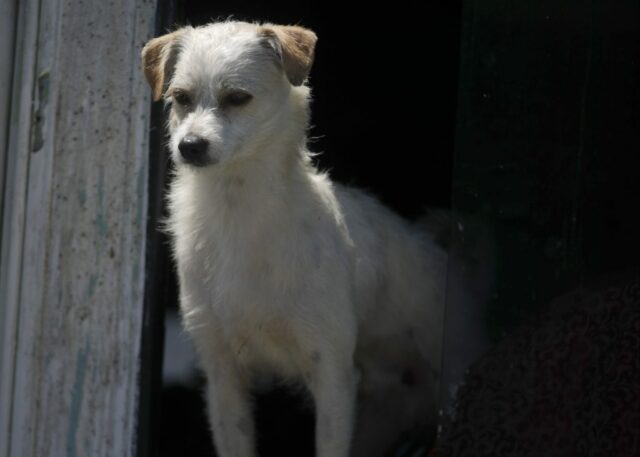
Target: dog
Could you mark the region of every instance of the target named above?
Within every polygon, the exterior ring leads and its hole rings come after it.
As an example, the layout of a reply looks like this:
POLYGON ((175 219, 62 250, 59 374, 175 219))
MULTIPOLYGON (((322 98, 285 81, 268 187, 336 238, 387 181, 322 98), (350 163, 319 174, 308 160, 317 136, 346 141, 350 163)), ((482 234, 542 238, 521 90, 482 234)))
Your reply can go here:
POLYGON ((429 233, 399 217, 366 192, 334 183, 314 166, 306 144, 309 119, 310 90, 306 83, 314 57, 316 34, 304 27, 227 21, 196 27, 185 27, 149 41, 142 51, 142 66, 155 100, 163 99, 170 109, 168 124, 170 153, 175 169, 168 196, 169 214, 167 225, 178 270, 181 314, 185 327, 194 342, 207 382, 208 415, 217 451, 221 457, 255 457, 255 437, 250 391, 257 380, 272 377, 303 384, 313 399, 316 419, 315 442, 317 457, 380 456, 402 433, 436 424, 447 254, 429 233))

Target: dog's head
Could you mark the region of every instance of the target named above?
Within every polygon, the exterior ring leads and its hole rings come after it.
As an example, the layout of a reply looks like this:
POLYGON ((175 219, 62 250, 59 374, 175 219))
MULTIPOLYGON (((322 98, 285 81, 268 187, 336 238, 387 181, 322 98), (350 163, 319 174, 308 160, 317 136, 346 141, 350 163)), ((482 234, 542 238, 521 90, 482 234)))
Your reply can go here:
POLYGON ((220 22, 197 28, 187 27, 149 41, 142 51, 142 63, 145 75, 152 89, 154 100, 164 99, 171 107, 169 123, 171 155, 176 164, 200 167, 221 162, 258 151, 277 142, 301 142, 307 125, 308 90, 304 85, 313 61, 316 36, 312 31, 295 26, 260 25, 241 22, 220 22))

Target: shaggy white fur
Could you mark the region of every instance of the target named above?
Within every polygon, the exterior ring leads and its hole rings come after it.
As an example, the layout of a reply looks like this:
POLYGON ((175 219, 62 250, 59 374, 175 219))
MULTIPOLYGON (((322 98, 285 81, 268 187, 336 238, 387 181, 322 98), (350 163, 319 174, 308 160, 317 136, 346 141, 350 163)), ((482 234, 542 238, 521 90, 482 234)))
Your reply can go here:
POLYGON ((249 388, 261 375, 303 382, 313 397, 316 409, 316 445, 318 457, 345 457, 353 452, 372 457, 402 432, 425 420, 435 421, 436 377, 440 366, 441 334, 447 256, 428 234, 402 220, 364 192, 336 184, 313 167, 305 144, 309 115, 309 90, 303 83, 312 62, 316 36, 305 28, 223 21, 198 28, 187 27, 148 42, 143 51, 143 67, 156 97, 171 103, 170 144, 176 172, 169 192, 170 216, 168 223, 178 267, 183 323, 195 342, 208 382, 207 400, 215 444, 221 457, 251 457, 256 454, 249 388), (387 414, 388 426, 367 426, 366 416, 387 414), (391 398, 396 410, 379 411, 391 398), (355 433, 356 402, 362 415, 355 433))

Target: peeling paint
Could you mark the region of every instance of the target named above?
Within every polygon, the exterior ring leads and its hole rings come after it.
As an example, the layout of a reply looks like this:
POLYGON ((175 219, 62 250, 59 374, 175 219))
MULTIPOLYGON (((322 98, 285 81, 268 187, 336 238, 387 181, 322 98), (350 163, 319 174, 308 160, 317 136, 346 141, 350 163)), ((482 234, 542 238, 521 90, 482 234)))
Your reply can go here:
POLYGON ((80 204, 84 206, 84 205, 86 202, 87 198, 87 194, 85 189, 82 189, 78 191, 78 200, 80 204))
POLYGON ((147 197, 146 190, 146 179, 145 181, 146 174, 144 168, 140 168, 137 173, 137 186, 136 190, 137 202, 137 206, 136 221, 139 227, 143 226, 142 225, 143 219, 143 213, 145 206, 145 201, 147 197))
POLYGON ((108 233, 108 225, 104 205, 104 169, 100 167, 99 173, 99 177, 96 192, 97 204, 96 225, 101 236, 105 238, 108 233))
POLYGON ((92 297, 95 291, 95 289, 97 282, 97 277, 95 274, 91 274, 89 280, 89 281, 85 295, 85 299, 88 299, 92 297))
POLYGON ((79 349, 76 358, 76 368, 74 382, 71 394, 71 404, 68 422, 66 446, 66 453, 67 457, 76 457, 76 434, 78 427, 84 391, 84 384, 86 372, 88 356, 90 351, 89 345, 87 342, 83 347, 79 349))
POLYGON ((44 146, 44 136, 45 114, 47 111, 47 106, 49 101, 50 83, 50 74, 48 70, 40 74, 37 81, 37 98, 34 102, 34 107, 32 117, 32 129, 31 148, 32 152, 38 152, 44 146))

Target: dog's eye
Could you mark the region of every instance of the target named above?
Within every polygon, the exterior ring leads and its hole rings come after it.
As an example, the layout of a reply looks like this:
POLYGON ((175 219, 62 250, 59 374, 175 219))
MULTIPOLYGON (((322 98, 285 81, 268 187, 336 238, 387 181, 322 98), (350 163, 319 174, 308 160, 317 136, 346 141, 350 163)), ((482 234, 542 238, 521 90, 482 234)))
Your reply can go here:
POLYGON ((173 93, 173 98, 176 103, 182 106, 188 106, 192 104, 191 97, 185 92, 181 91, 177 91, 173 93))
POLYGON ((237 107, 242 106, 248 103, 253 97, 252 95, 246 92, 242 91, 233 91, 225 94, 221 103, 226 106, 230 106, 237 107))

